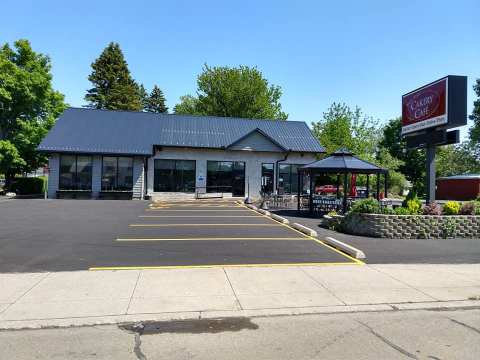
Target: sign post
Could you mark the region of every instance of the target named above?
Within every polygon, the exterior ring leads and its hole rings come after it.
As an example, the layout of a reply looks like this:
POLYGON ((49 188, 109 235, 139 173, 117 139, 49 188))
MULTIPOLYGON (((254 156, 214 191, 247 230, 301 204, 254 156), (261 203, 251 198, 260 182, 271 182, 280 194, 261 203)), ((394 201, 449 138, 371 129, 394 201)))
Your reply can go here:
POLYGON ((429 143, 426 148, 426 187, 427 185, 426 194, 426 202, 429 204, 435 202, 435 194, 436 186, 435 175, 435 155, 436 147, 434 143, 429 143))
POLYGON ((411 149, 426 148, 426 196, 427 203, 435 202, 435 154, 436 146, 459 143, 459 130, 447 131, 449 129, 466 125, 467 119, 467 76, 447 76, 443 78, 421 87, 402 96, 402 136, 406 138, 407 148, 411 149))

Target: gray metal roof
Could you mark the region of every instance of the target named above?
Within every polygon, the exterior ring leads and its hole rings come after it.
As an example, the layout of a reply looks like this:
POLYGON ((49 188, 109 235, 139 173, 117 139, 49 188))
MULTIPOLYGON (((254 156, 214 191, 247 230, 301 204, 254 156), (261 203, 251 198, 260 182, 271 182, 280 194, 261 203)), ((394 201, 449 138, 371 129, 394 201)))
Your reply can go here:
POLYGON ((154 145, 165 146, 204 148, 225 148, 257 129, 287 150, 299 152, 309 152, 322 153, 324 149, 304 122, 248 119, 201 116, 178 115, 123 111, 114 111, 78 108, 68 108, 59 118, 56 123, 38 147, 38 151, 51 152, 68 152, 151 155, 154 145))
POLYGON ((457 175, 442 177, 440 177, 436 180, 456 180, 475 179, 480 179, 480 174, 464 174, 462 175, 457 175))
POLYGON ((348 149, 342 148, 333 153, 328 157, 318 161, 305 165, 300 169, 312 170, 320 172, 341 173, 352 173, 350 172, 359 173, 384 173, 388 171, 376 165, 361 159, 353 155, 348 149))

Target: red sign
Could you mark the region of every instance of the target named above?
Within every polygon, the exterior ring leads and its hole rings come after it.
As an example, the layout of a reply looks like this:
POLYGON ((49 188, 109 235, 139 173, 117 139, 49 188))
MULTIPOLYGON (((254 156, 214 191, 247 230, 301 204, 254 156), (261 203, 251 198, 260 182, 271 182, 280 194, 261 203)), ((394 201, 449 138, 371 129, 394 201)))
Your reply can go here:
POLYGON ((446 124, 448 122, 447 109, 448 78, 444 78, 407 94, 402 96, 402 134, 414 132, 429 128, 446 124))

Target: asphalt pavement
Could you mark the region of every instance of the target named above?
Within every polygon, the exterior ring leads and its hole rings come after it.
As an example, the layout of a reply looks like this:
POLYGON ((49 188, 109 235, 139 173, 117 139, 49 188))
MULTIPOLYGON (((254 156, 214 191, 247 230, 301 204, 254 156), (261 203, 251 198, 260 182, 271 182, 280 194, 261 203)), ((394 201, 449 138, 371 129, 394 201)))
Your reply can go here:
POLYGON ((142 268, 146 267, 234 265, 239 266, 278 264, 333 263, 353 263, 352 259, 290 228, 252 211, 232 201, 214 200, 205 200, 194 202, 156 203, 151 205, 148 201, 34 200, 13 200, 0 205, 0 216, 2 223, 0 230, 0 272, 23 272, 84 270, 92 268, 142 268))
POLYGON ((319 227, 321 220, 317 218, 300 217, 295 210, 274 211, 290 220, 290 221, 302 224, 316 230, 318 234, 319 238, 332 237, 337 239, 362 250, 366 255, 365 263, 374 264, 470 264, 480 263, 480 239, 463 239, 459 238, 451 239, 396 239, 376 238, 346 234, 319 227))

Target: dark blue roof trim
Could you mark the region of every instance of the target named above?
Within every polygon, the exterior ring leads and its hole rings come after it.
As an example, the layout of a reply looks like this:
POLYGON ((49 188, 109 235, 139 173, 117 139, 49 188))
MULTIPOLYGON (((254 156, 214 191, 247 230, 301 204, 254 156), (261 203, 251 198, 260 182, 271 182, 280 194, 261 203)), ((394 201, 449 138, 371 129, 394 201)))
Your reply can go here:
POLYGON ((55 125, 39 145, 38 150, 45 152, 72 152, 122 154, 140 155, 151 156, 154 145, 162 146, 200 148, 224 149, 255 131, 259 132, 270 139, 283 149, 300 152, 323 153, 324 149, 304 122, 249 119, 163 114, 123 111, 113 111, 78 108, 69 108, 60 116, 55 125))

